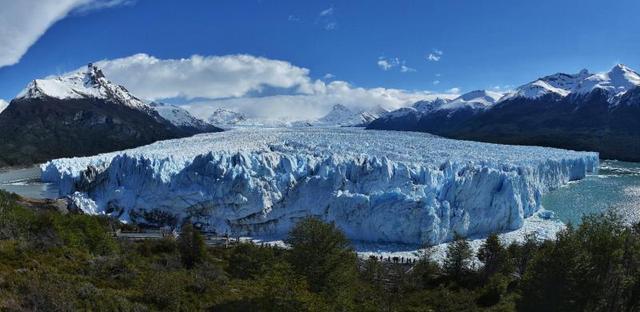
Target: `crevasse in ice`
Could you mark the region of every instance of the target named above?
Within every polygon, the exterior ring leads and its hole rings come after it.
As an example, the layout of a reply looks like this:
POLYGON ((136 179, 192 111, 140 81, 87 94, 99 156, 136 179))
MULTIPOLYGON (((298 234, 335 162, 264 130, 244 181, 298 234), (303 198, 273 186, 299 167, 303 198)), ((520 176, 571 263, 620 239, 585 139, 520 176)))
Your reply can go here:
POLYGON ((58 184, 62 196, 68 196, 86 213, 112 215, 124 220, 158 225, 162 223, 179 224, 185 218, 200 222, 210 230, 233 235, 284 236, 296 221, 306 216, 315 216, 334 222, 353 240, 421 244, 437 244, 451 239, 454 233, 466 236, 518 229, 525 219, 540 209, 541 194, 598 170, 598 153, 568 151, 551 148, 501 145, 446 139, 423 133, 380 131, 340 128, 307 128, 302 129, 240 129, 160 142, 134 149, 90 157, 58 159, 42 165, 43 180, 58 184))

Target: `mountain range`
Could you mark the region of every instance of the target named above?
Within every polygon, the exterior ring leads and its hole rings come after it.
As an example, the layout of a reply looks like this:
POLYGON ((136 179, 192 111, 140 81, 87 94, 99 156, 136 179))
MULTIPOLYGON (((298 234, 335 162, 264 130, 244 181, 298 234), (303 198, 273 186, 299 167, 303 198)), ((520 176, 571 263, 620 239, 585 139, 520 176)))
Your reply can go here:
POLYGON ((187 112, 176 107, 158 104, 149 105, 132 94, 124 87, 113 83, 107 79, 99 68, 90 64, 87 69, 62 76, 33 80, 9 105, 0 115, 0 165, 23 165, 36 163, 55 158, 90 155, 148 144, 158 140, 190 136, 197 133, 219 131, 220 129, 203 121, 198 121, 187 112))
POLYGON ((370 110, 353 110, 342 104, 335 104, 327 114, 317 119, 299 120, 290 121, 264 118, 249 118, 243 114, 227 108, 218 108, 208 117, 208 121, 212 124, 222 127, 234 127, 238 126, 249 127, 309 127, 313 126, 330 127, 346 127, 365 126, 389 111, 381 107, 376 107, 370 110))
POLYGON ((393 111, 370 123, 368 129, 402 130, 427 132, 451 138, 507 144, 552 146, 569 149, 597 151, 604 158, 634 161, 640 161, 640 74, 625 66, 620 64, 603 73, 593 73, 583 70, 576 74, 557 73, 537 79, 505 94, 482 90, 470 92, 452 100, 440 99, 424 102, 417 102, 413 106, 393 111))

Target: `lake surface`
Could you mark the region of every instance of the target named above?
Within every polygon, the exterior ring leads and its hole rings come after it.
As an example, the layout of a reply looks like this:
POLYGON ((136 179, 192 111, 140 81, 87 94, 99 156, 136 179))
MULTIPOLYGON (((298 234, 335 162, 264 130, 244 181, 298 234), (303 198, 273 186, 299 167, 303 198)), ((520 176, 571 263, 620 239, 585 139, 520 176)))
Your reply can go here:
POLYGON ((37 166, 27 168, 6 170, 0 170, 0 189, 19 194, 26 197, 42 199, 43 198, 58 198, 58 189, 49 183, 42 183, 40 180, 40 170, 38 166, 37 166))
POLYGON ((557 218, 565 223, 579 224, 583 215, 603 212, 611 210, 622 215, 625 220, 631 223, 640 221, 640 163, 634 163, 615 161, 603 161, 598 175, 593 175, 560 188, 544 196, 542 203, 546 209, 554 211, 557 218))

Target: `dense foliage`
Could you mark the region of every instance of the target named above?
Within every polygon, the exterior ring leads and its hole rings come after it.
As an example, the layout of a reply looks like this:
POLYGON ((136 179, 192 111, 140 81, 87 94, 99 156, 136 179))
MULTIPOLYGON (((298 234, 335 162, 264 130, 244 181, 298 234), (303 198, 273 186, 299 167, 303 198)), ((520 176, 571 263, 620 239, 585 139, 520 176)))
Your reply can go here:
POLYGON ((344 235, 334 226, 312 218, 301 220, 288 237, 289 249, 247 244, 209 247, 197 230, 186 223, 179 238, 137 241, 117 240, 111 233, 122 225, 105 218, 82 215, 64 215, 53 212, 28 210, 16 204, 17 197, 0 191, 0 309, 11 311, 75 311, 79 310, 112 311, 440 311, 637 311, 640 307, 640 226, 626 226, 614 215, 587 216, 579 227, 569 227, 553 241, 538 242, 530 237, 522 244, 503 245, 496 235, 491 235, 475 256, 465 239, 457 238, 449 247, 446 260, 440 265, 426 257, 412 264, 388 262, 373 258, 358 260, 344 235))

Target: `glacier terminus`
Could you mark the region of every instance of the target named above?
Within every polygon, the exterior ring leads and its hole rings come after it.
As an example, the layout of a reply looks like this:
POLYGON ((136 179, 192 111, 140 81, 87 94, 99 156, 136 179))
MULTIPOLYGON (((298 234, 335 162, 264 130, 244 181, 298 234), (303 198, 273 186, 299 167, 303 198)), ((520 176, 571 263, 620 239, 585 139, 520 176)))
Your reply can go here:
POLYGON ((315 216, 336 224, 352 240, 433 245, 451 240, 455 233, 467 236, 520 229, 525 219, 541 209, 541 196, 547 192, 597 171, 599 164, 598 154, 540 147, 502 145, 447 139, 425 133, 333 128, 268 129, 240 128, 218 133, 202 134, 187 138, 162 141, 138 148, 88 157, 55 159, 42 165, 42 180, 58 185, 61 196, 68 196, 79 209, 90 214, 106 214, 124 221, 157 226, 177 226, 186 218, 220 234, 281 237, 302 217, 315 216))

